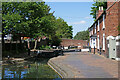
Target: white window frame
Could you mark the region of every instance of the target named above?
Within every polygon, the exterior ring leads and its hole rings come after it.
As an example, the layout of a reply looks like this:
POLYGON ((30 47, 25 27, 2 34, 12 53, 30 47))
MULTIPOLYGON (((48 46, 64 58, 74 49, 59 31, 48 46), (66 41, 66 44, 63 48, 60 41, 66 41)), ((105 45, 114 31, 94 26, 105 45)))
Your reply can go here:
POLYGON ((96 23, 95 25, 95 35, 96 33, 96 23))
POLYGON ((105 13, 103 16, 103 29, 105 29, 105 13))
POLYGON ((91 37, 90 39, 90 47, 91 45, 91 37))
POLYGON ((97 31, 101 30, 100 29, 99 20, 98 21, 98 27, 97 31))
POLYGON ((101 48, 99 46, 99 34, 97 38, 98 40, 98 42, 97 49, 101 48))
POLYGON ((105 34, 103 32, 103 50, 105 50, 105 34))
POLYGON ((94 42, 92 38, 91 40, 91 48, 94 48, 93 42, 94 42))

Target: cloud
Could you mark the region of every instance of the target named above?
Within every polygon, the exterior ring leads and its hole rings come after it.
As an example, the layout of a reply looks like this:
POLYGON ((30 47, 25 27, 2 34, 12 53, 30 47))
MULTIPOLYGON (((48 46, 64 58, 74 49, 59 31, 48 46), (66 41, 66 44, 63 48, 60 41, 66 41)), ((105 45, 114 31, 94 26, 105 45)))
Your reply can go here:
POLYGON ((89 19, 93 17, 87 16, 89 17, 85 17, 85 19, 89 19))
POLYGON ((85 24, 87 22, 83 20, 82 21, 70 23, 68 24, 85 24))

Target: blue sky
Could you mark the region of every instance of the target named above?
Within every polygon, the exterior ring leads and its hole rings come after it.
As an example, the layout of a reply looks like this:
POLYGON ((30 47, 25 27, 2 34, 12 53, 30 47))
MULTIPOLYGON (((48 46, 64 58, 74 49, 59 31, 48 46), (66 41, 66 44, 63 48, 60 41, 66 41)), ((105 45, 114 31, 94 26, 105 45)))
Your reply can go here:
POLYGON ((57 17, 60 17, 65 20, 68 24, 69 25, 73 26, 73 36, 75 36, 77 32, 84 31, 82 30, 87 30, 88 28, 89 27, 90 27, 93 22, 93 19, 91 15, 90 14, 91 7, 93 3, 94 2, 46 2, 46 4, 48 4, 51 8, 51 12, 55 11, 54 15, 57 17))

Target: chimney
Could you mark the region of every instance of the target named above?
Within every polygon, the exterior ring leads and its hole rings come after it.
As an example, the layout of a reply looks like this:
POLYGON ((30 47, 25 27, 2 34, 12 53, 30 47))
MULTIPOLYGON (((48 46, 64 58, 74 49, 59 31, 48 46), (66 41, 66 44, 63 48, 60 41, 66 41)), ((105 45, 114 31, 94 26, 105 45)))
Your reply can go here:
POLYGON ((96 19, 98 19, 103 12, 103 6, 99 6, 99 9, 96 13, 96 19))

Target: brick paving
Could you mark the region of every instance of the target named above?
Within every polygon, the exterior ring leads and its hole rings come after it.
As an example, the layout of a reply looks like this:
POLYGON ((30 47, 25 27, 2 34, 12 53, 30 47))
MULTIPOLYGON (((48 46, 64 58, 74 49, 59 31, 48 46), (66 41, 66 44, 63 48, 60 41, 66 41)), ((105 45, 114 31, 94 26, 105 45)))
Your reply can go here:
MULTIPOLYGON (((66 73, 68 72, 68 75, 70 74, 70 75, 74 74, 74 76, 71 76, 73 78, 118 78, 118 63, 117 61, 102 57, 98 55, 89 53, 87 52, 72 52, 70 53, 65 53, 65 55, 63 56, 56 57, 51 59, 52 62, 57 65, 62 69, 65 71, 66 71, 66 73), (64 68, 65 66, 68 69, 69 67, 69 73, 68 70, 64 70, 66 69, 64 68), (63 68, 63 64, 64 66, 63 68), (71 69, 71 73, 70 71, 71 69)), ((70 76, 68 77, 69 78, 70 76)))

